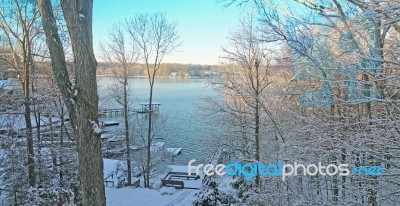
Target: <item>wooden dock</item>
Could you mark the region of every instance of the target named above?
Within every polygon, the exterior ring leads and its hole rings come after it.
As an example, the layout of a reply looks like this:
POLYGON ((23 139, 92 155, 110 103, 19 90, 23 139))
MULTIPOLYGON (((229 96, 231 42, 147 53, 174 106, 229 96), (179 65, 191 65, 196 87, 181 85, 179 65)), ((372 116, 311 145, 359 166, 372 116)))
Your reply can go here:
POLYGON ((124 109, 122 108, 112 108, 110 109, 99 109, 99 115, 109 116, 118 115, 123 115, 124 113, 124 109))
MULTIPOLYGON (((99 115, 108 116, 124 115, 124 109, 122 108, 112 108, 110 109, 99 109, 99 115)), ((131 109, 130 108, 129 113, 146 113, 143 111, 141 111, 141 109, 131 109)))
MULTIPOLYGON (((141 103, 141 108, 137 109, 129 109, 128 113, 146 113, 155 112, 159 112, 159 109, 160 103, 152 103, 152 107, 149 107, 149 104, 143 103, 141 103)), ((124 113, 125 113, 123 108, 107 108, 105 109, 99 109, 98 112, 100 116, 109 116, 124 115, 124 113)))

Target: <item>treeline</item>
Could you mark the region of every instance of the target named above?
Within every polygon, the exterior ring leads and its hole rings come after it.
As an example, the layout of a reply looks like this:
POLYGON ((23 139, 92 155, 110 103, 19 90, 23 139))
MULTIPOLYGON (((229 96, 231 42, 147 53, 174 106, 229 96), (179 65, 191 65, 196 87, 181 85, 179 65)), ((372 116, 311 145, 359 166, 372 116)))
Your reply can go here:
MULTIPOLYGON (((169 63, 161 64, 159 71, 157 71, 156 76, 159 77, 167 77, 169 76, 179 78, 192 77, 205 78, 218 75, 220 68, 220 66, 216 65, 207 65, 189 64, 169 63)), ((99 62, 97 68, 96 74, 99 75, 111 76, 117 72, 119 73, 122 68, 109 67, 106 63, 99 62)), ((129 76, 147 76, 146 69, 144 64, 136 64, 132 65, 133 69, 129 71, 129 76)), ((6 68, 0 68, 0 79, 17 78, 18 74, 13 70, 6 68)), ((44 67, 50 67, 49 62, 41 62, 40 64, 44 67)), ((71 67, 73 71, 74 69, 71 67)))
MULTIPOLYGON (((216 75, 216 70, 218 70, 218 66, 212 65, 204 65, 190 64, 168 63, 162 63, 160 67, 156 74, 157 77, 165 77, 170 76, 179 78, 192 77, 198 77, 202 78, 216 75)), ((97 69, 97 75, 112 75, 122 69, 118 67, 112 67, 104 63, 99 62, 97 69)), ((144 64, 136 64, 132 65, 133 69, 129 70, 129 76, 147 76, 147 72, 144 64)))

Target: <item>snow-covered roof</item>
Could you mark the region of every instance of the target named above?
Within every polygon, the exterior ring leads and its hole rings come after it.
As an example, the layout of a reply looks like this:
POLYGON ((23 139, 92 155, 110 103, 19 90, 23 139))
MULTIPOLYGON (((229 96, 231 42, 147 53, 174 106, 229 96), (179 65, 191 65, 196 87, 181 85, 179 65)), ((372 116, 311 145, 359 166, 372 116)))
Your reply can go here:
MULTIPOLYGON (((0 114, 0 128, 3 129, 7 129, 7 128, 15 130, 21 130, 26 128, 25 120, 23 114, 0 114)), ((41 122, 41 126, 44 126, 50 123, 50 122, 49 118, 41 116, 40 120, 41 122)), ((33 129, 37 126, 35 118, 32 114, 31 117, 31 121, 33 129)), ((52 117, 52 123, 56 123, 60 121, 60 118, 56 117, 52 117)))
POLYGON ((0 89, 11 91, 10 90, 20 89, 21 87, 19 83, 18 79, 12 78, 11 78, 4 80, 0 80, 0 89))

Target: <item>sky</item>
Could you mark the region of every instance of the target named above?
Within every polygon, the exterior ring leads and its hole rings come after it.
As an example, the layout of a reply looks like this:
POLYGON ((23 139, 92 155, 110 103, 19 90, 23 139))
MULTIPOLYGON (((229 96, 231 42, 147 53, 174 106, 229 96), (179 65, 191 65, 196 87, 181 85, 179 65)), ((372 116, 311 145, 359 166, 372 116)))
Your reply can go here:
POLYGON ((222 3, 217 3, 217 0, 112 0, 95 0, 93 14, 93 37, 95 54, 99 49, 99 45, 101 41, 106 41, 109 29, 115 22, 122 21, 126 18, 133 16, 137 13, 145 13, 166 12, 167 19, 172 22, 177 22, 177 29, 182 45, 171 54, 165 58, 164 63, 206 64, 215 65, 220 63, 219 57, 223 55, 221 50, 221 46, 226 46, 228 34, 238 28, 240 18, 246 15, 244 9, 233 6, 225 8, 222 3))

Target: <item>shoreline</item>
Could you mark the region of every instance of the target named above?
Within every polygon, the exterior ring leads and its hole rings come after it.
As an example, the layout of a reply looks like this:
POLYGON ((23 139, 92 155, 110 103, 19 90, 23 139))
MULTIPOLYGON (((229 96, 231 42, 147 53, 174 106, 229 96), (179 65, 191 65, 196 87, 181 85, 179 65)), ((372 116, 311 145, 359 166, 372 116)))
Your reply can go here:
MULTIPOLYGON (((178 77, 166 76, 162 76, 160 77, 155 77, 158 79, 167 79, 165 78, 172 79, 209 79, 214 77, 182 77, 184 78, 178 77)), ((104 74, 100 75, 96 75, 96 77, 105 78, 110 78, 114 77, 114 75, 104 74)), ((148 78, 148 76, 128 76, 128 78, 134 78, 141 79, 148 78)))

